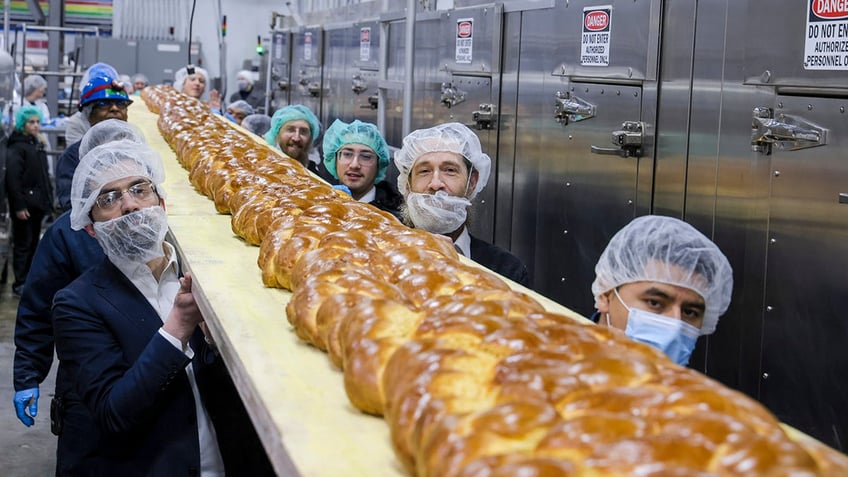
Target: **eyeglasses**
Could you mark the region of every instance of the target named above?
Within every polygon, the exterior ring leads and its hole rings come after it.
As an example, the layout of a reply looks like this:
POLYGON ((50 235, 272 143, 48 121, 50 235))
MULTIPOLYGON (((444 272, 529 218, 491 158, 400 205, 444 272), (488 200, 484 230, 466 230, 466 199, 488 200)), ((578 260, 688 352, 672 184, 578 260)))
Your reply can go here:
POLYGON ((100 100, 92 103, 94 108, 101 109, 110 108, 114 105, 121 109, 126 109, 133 102, 129 100, 100 100))
POLYGON ((376 160, 376 154, 366 151, 361 151, 357 153, 351 150, 343 150, 338 153, 338 162, 347 163, 351 163, 357 156, 360 163, 367 165, 373 164, 376 160))
POLYGON ((135 184, 124 190, 115 190, 100 194, 94 202, 100 209, 108 211, 114 209, 120 202, 124 193, 129 193, 130 197, 136 201, 141 202, 147 202, 156 192, 156 188, 152 182, 144 182, 135 184))

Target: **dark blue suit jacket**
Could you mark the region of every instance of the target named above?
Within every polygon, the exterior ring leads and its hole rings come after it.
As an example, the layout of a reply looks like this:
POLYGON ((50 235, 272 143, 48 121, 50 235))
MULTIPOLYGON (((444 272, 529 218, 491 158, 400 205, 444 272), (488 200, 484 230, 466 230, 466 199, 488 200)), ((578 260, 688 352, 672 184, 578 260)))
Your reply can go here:
MULTIPOLYGON (((87 270, 103 260, 104 254, 99 244, 85 230, 74 231, 70 228, 69 211, 58 217, 46 231, 36 250, 24 290, 18 306, 15 330, 14 385, 17 391, 37 387, 47 376, 53 362, 54 352, 54 337, 51 311, 54 295, 87 270)), ((60 362, 56 377, 55 396, 68 400, 69 405, 62 420, 64 429, 59 437, 57 449, 57 475, 78 475, 76 469, 79 462, 96 450, 83 437, 90 437, 97 432, 92 416, 83 406, 70 404, 79 401, 78 397, 70 396, 72 383, 66 366, 60 362)), ((48 422, 49 398, 42 390, 39 415, 42 422, 48 422)))
POLYGON ((64 211, 70 210, 71 206, 70 199, 70 195, 73 176, 76 168, 80 162, 79 149, 82 141, 77 141, 67 147, 60 157, 56 164, 55 172, 56 192, 58 201, 60 208, 64 211))
MULTIPOLYGON (((141 293, 107 258, 56 295, 53 311, 57 353, 74 377, 74 386, 84 405, 91 411, 99 428, 99 455, 80 468, 81 475, 120 475, 181 476, 198 475, 200 460, 195 404, 185 369, 190 360, 158 333, 163 322, 141 293)), ((206 343, 199 328, 189 343, 196 354, 191 361, 203 402, 216 428, 219 445, 229 475, 274 475, 240 399, 221 359, 206 343)))

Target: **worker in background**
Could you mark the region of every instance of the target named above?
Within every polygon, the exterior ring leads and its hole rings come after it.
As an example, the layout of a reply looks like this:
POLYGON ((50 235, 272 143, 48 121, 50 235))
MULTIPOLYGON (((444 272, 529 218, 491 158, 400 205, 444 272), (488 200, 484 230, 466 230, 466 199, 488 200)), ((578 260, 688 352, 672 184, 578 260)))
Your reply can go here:
POLYGON ((18 110, 23 106, 35 106, 40 110, 43 124, 49 121, 51 116, 45 98, 47 87, 47 82, 41 75, 29 75, 25 77, 23 84, 24 90, 24 97, 22 103, 13 102, 10 106, 11 109, 10 118, 14 118, 18 110))
POLYGON ((160 157, 148 146, 129 141, 114 141, 94 148, 83 157, 74 176, 70 222, 73 230, 83 229, 99 243, 107 257, 56 294, 52 310, 57 356, 71 370, 72 386, 99 426, 96 455, 81 465, 79 475, 273 475, 273 471, 238 393, 205 325, 194 296, 191 275, 183 275, 175 247, 164 240, 169 227, 165 210, 164 171, 160 157))
MULTIPOLYGON (((78 108, 91 127, 106 119, 116 119, 127 122, 129 105, 133 102, 129 97, 122 84, 113 77, 102 74, 91 77, 85 87, 79 101, 78 108)), ((64 211, 69 209, 71 205, 70 200, 71 185, 74 172, 80 159, 79 153, 80 141, 68 146, 59 159, 56 168, 56 191, 60 208, 64 211)))
POLYGON ((290 105, 276 111, 271 120, 271 126, 265 136, 266 142, 270 145, 278 147, 282 152, 291 158, 296 160, 312 172, 320 175, 316 161, 310 160, 310 153, 320 134, 321 127, 318 119, 310 109, 302 105, 290 105))
POLYGON ((45 149, 46 141, 40 134, 41 110, 34 106, 24 106, 17 110, 15 121, 15 128, 8 140, 5 182, 12 225, 12 249, 14 280, 12 291, 17 296, 21 295, 40 237, 43 218, 53 213, 53 191, 49 176, 47 155, 45 149))
MULTIPOLYGON (((38 411, 39 387, 51 370, 54 354, 54 340, 51 310, 54 295, 84 272, 103 260, 104 254, 96 240, 83 230, 73 231, 70 226, 70 210, 60 215, 45 232, 36 249, 27 282, 38 286, 25 286, 18 305, 14 337, 15 345, 13 381, 15 390, 13 401, 17 417, 27 427, 32 426, 38 411)), ((56 476, 80 476, 79 463, 98 449, 90 445, 90 437, 98 432, 92 414, 81 404, 77 392, 73 390, 69 367, 60 362, 56 375, 51 420, 53 434, 58 435, 56 476)), ((140 130, 125 121, 110 119, 98 123, 89 130, 80 142, 79 150, 82 157, 96 146, 113 141, 128 140, 144 144, 144 137, 140 130)))
POLYGON ((411 226, 450 237, 459 252, 482 265, 526 287, 530 281, 526 267, 520 259, 507 251, 470 235, 468 229, 468 211, 475 196, 486 187, 491 167, 491 159, 483 152, 477 135, 461 123, 447 123, 430 128, 413 131, 403 139, 403 148, 395 154, 395 163, 400 173, 398 177, 398 189, 404 198, 404 221, 411 226))
POLYGON ((662 351, 677 364, 686 365, 700 335, 707 335, 714 332, 720 316, 726 311, 730 303, 733 284, 732 269, 726 257, 714 243, 689 224, 671 217, 645 216, 635 219, 613 236, 595 267, 596 277, 592 285, 597 312, 592 318, 600 324, 623 330, 631 339, 654 346, 662 351))
MULTIPOLYGON (((82 111, 78 111, 65 120, 65 134, 66 144, 73 144, 79 141, 92 125, 82 111)), ((95 63, 84 72, 79 84, 79 91, 81 96, 86 86, 90 81, 92 77, 99 76, 105 76, 111 78, 118 78, 119 74, 111 65, 104 63, 95 63)))
POLYGON ((253 107, 245 101, 239 100, 230 104, 227 108, 227 117, 229 119, 237 124, 241 125, 245 117, 254 113, 253 107))
MULTIPOLYGON (((183 67, 176 72, 173 86, 176 90, 196 99, 201 100, 206 90, 206 86, 209 82, 208 72, 204 69, 199 67, 194 67, 194 74, 189 74, 187 68, 183 67)), ((206 103, 213 112, 220 114, 222 109, 222 102, 220 93, 216 89, 212 89, 209 93, 206 103)))
POLYGON ((149 85, 149 80, 144 74, 138 73, 133 76, 131 80, 133 87, 133 95, 137 96, 141 96, 141 91, 149 85))
POLYGON ((403 202, 401 197, 385 180, 387 170, 390 164, 389 147, 375 125, 355 120, 350 124, 337 119, 325 132, 323 141, 324 165, 327 171, 338 183, 347 186, 353 198, 361 202, 370 203, 380 209, 391 213, 400 219, 400 209, 403 202))
POLYGON ((265 93, 254 87, 255 85, 251 72, 246 70, 240 70, 236 76, 236 82, 238 90, 231 95, 229 99, 230 103, 237 101, 242 100, 248 103, 254 110, 264 106, 265 102, 265 93))
POLYGON ((264 114, 252 114, 245 117, 241 124, 242 127, 259 136, 264 138, 265 135, 270 128, 271 122, 271 118, 264 114))

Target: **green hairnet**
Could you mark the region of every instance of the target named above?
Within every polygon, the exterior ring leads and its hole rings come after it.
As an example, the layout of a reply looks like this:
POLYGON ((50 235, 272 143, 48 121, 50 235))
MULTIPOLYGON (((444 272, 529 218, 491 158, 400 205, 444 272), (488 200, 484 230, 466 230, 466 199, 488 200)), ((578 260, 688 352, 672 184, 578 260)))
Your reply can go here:
POLYGON ((369 147, 379 158, 377 175, 374 182, 378 183, 384 179, 390 162, 388 146, 375 125, 356 120, 349 124, 337 119, 325 132, 323 141, 324 163, 327 170, 334 178, 338 179, 336 167, 336 160, 337 152, 344 146, 348 144, 359 144, 369 147))
POLYGON ((15 115, 15 129, 20 132, 24 132, 24 127, 26 122, 33 117, 38 117, 40 123, 43 118, 41 110, 35 106, 25 106, 19 109, 18 109, 15 115))
POLYGON ((271 126, 265 136, 266 142, 270 145, 277 146, 276 138, 282 126, 286 123, 296 120, 304 120, 309 124, 312 137, 313 145, 317 143, 317 140, 321 130, 319 120, 310 109, 302 105, 290 105, 276 111, 271 120, 271 126))

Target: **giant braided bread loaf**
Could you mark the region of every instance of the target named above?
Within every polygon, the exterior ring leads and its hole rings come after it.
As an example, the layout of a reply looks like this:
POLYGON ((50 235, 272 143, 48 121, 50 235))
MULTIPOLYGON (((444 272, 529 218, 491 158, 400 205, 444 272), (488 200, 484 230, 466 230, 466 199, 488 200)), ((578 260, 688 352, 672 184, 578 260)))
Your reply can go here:
POLYGON ((771 413, 753 400, 687 368, 677 366, 653 348, 632 341, 617 330, 582 323, 545 309, 534 298, 511 287, 499 276, 461 261, 448 241, 402 225, 394 217, 353 200, 307 173, 301 165, 212 115, 203 104, 164 86, 145 89, 142 96, 151 110, 160 113, 158 127, 199 192, 213 199, 218 212, 232 214, 232 230, 249 243, 260 245, 259 264, 264 285, 293 291, 285 313, 298 337, 327 353, 332 363, 343 371, 345 392, 356 409, 386 418, 397 456, 411 475, 436 477, 675 475, 848 475, 848 458, 809 438, 791 438, 771 413))

